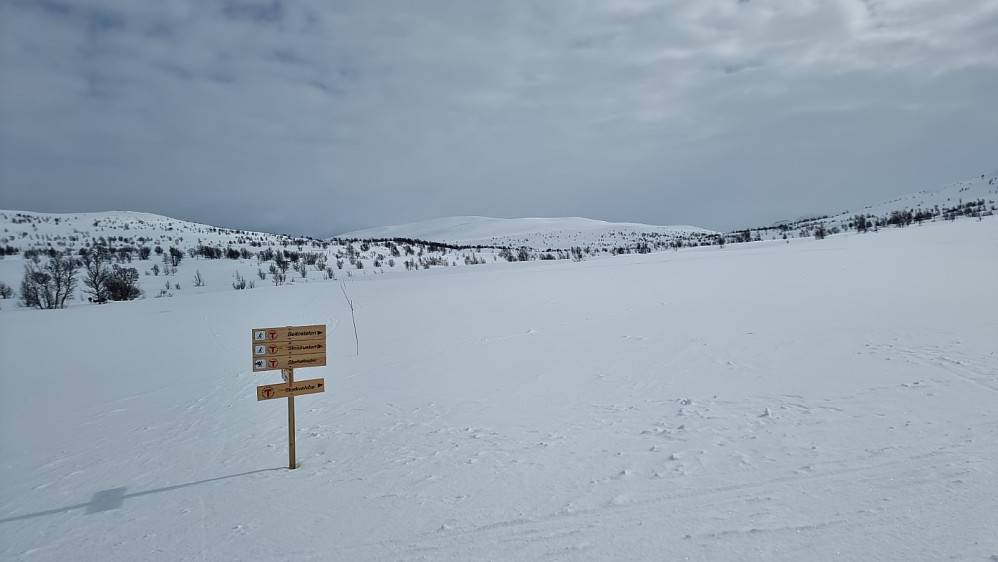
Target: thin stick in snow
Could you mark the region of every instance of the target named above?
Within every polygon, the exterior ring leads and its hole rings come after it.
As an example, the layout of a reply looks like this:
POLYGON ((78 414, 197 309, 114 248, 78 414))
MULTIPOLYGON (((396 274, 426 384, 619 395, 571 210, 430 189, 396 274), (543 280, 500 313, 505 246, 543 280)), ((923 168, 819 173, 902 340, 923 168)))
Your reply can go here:
POLYGON ((355 335, 356 351, 356 355, 360 356, 359 355, 359 338, 356 325, 353 302, 348 296, 345 289, 345 284, 341 283, 341 289, 348 304, 351 312, 351 316, 355 335))

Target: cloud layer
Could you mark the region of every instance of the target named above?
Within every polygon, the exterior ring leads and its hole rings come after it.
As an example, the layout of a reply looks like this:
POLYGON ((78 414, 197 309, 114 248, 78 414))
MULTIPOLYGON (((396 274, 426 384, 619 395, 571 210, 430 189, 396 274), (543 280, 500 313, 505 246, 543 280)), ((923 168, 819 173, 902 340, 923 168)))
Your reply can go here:
POLYGON ((161 2, 14 0, 0 3, 0 207, 55 212, 126 209, 156 212, 220 225, 316 235, 451 215, 526 216, 584 216, 606 220, 737 228, 818 211, 838 211, 994 170, 998 140, 998 2, 981 0, 963 2, 859 0, 781 2, 776 0, 643 1, 631 0, 468 2, 187 1, 161 2))

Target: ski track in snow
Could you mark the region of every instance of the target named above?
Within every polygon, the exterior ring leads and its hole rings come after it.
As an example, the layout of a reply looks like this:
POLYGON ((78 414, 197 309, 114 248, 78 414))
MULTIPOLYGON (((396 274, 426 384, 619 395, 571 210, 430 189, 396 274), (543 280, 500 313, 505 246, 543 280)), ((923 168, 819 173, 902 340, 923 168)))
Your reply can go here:
POLYGON ((998 392, 998 370, 996 370, 994 352, 989 353, 990 357, 974 357, 963 354, 955 354, 952 349, 936 345, 914 347, 890 345, 883 345, 879 347, 886 352, 899 354, 907 360, 916 363, 933 367, 939 370, 989 391, 998 392))

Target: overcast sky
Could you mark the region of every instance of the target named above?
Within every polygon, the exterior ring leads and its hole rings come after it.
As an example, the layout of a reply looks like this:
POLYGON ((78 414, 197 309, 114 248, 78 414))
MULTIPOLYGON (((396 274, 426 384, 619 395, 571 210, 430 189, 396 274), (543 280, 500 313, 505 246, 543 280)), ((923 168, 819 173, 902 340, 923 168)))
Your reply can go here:
POLYGON ((766 224, 811 213, 844 211, 998 170, 998 0, 652 0, 252 1, 0 0, 0 208, 49 212, 138 210, 223 226, 317 236, 446 216, 542 217, 577 216, 613 221, 693 225, 723 230, 766 224))

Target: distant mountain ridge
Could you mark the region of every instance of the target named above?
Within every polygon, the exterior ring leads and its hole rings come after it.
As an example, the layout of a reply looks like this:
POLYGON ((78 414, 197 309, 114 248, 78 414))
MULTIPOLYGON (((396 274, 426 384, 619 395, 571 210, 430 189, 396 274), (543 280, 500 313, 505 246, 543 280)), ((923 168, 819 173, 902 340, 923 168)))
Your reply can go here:
POLYGON ((409 238, 466 246, 519 247, 528 247, 541 250, 549 248, 565 248, 603 242, 610 244, 625 245, 643 238, 663 238, 667 239, 716 235, 714 231, 692 226, 658 226, 636 223, 615 223, 579 217, 553 218, 525 218, 509 219, 475 216, 457 216, 349 232, 335 237, 341 239, 376 239, 409 238))
MULTIPOLYGON (((528 247, 536 250, 559 249, 590 245, 599 248, 634 247, 639 244, 647 244, 654 248, 709 244, 724 234, 693 226, 659 226, 636 223, 614 223, 578 217, 505 219, 477 216, 455 216, 411 223, 358 230, 338 235, 337 239, 380 239, 409 238, 463 246, 528 247)), ((924 190, 860 209, 825 215, 811 215, 793 220, 779 221, 768 227, 762 226, 736 231, 729 241, 744 241, 769 237, 774 229, 810 232, 820 224, 832 232, 854 228, 852 222, 856 215, 871 217, 874 225, 891 221, 891 215, 897 213, 936 218, 993 213, 998 195, 998 171, 971 179, 948 184, 937 190, 924 190), (973 209, 965 207, 971 202, 975 205, 973 209), (752 234, 746 240, 745 233, 752 234)))
POLYGON ((757 227, 729 233, 721 233, 693 226, 658 226, 636 223, 616 223, 579 217, 506 219, 477 216, 459 216, 353 231, 326 239, 259 232, 212 226, 143 212, 121 211, 78 213, 43 213, 0 209, 0 250, 55 248, 69 249, 78 245, 77 241, 109 239, 136 245, 197 247, 215 245, 257 248, 271 246, 305 248, 340 246, 351 240, 379 240, 408 239, 468 248, 528 248, 536 253, 581 248, 591 252, 654 251, 663 249, 716 244, 724 237, 729 242, 774 238, 773 230, 806 236, 820 224, 832 233, 853 228, 856 215, 870 216, 875 227, 890 225, 891 214, 909 214, 924 217, 916 220, 939 220, 963 216, 987 216, 995 213, 998 196, 998 172, 950 184, 935 191, 922 191, 856 210, 757 227))
MULTIPOLYGON (((980 220, 998 213, 998 175, 986 176, 952 184, 934 192, 920 192, 859 210, 725 233, 688 226, 655 226, 632 223, 614 223, 582 218, 545 218, 499 219, 483 217, 456 217, 354 232, 329 239, 274 234, 211 226, 148 213, 125 211, 56 214, 0 210, 0 302, 17 295, 49 295, 52 276, 45 272, 58 262, 81 266, 89 255, 104 255, 114 263, 103 264, 131 284, 127 292, 113 293, 129 299, 144 295, 156 298, 210 291, 252 289, 258 284, 272 286, 334 281, 363 275, 417 275, 424 270, 441 267, 501 267, 504 262, 605 259, 621 255, 725 246, 745 242, 769 244, 792 239, 823 238, 843 232, 864 232, 968 217, 980 220)), ((73 296, 81 306, 88 301, 85 286, 79 285, 73 296)), ((25 300, 23 306, 42 306, 25 300)))

